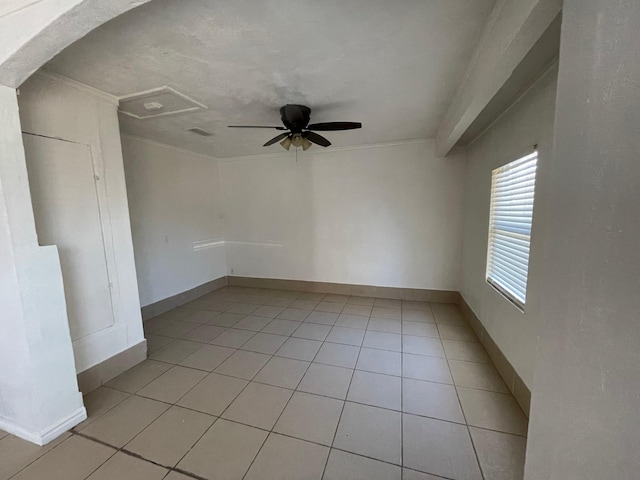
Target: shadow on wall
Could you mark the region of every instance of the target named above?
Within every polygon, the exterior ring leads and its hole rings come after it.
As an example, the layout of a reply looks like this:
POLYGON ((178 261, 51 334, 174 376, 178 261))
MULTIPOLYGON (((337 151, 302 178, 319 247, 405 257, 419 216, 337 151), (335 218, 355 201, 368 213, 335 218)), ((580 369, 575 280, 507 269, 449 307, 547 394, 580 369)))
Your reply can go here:
POLYGON ((227 266, 233 275, 381 286, 457 290, 461 256, 462 186, 464 154, 455 154, 445 159, 435 159, 432 141, 418 141, 394 145, 300 152, 296 163, 295 153, 287 153, 219 160, 226 220, 227 266))
POLYGON ((320 155, 310 158, 313 203, 311 212, 314 244, 313 273, 323 278, 338 278, 345 283, 373 284, 383 286, 403 286, 403 277, 411 246, 408 239, 412 232, 404 230, 404 217, 407 212, 397 208, 403 192, 396 188, 401 184, 402 166, 381 173, 379 166, 374 166, 375 159, 365 155, 350 155, 348 151, 339 151, 332 155, 320 155))
POLYGON ((311 162, 299 152, 297 161, 294 153, 284 153, 275 157, 248 157, 220 161, 221 179, 224 202, 226 230, 225 240, 228 271, 237 276, 311 280, 316 270, 314 264, 315 252, 313 208, 313 175, 311 162))

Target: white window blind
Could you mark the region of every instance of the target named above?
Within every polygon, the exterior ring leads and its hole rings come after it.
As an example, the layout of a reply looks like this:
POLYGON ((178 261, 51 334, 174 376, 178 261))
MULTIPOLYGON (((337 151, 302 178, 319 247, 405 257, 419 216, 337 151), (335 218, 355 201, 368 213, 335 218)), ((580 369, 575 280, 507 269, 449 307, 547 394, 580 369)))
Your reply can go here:
POLYGON ((537 164, 537 151, 518 160, 496 169, 492 173, 491 198, 486 281, 519 307, 523 308, 526 301, 527 280, 529 259, 531 229, 534 203, 534 194, 537 164))

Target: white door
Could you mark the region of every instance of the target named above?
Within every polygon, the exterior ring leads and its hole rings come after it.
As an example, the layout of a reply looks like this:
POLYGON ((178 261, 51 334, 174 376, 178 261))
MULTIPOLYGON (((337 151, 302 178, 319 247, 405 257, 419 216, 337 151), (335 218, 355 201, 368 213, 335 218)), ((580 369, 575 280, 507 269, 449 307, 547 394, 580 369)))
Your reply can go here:
POLYGON ((76 340, 111 326, 114 322, 102 224, 96 185, 96 180, 91 152, 88 146, 62 140, 28 134, 23 135, 31 194, 39 245, 56 245, 59 251, 69 323, 72 339, 76 340))

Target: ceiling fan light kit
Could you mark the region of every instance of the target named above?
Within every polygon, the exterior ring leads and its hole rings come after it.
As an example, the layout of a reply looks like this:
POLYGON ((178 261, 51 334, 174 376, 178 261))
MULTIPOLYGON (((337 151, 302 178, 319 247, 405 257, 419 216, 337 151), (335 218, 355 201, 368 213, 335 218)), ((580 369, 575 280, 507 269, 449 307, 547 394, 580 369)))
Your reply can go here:
POLYGON ((264 146, 268 146, 280 142, 281 146, 287 150, 289 150, 292 144, 295 148, 302 147, 305 152, 314 144, 326 147, 330 146, 331 142, 324 137, 314 132, 317 131, 336 131, 358 129, 362 127, 361 122, 326 122, 314 124, 309 124, 311 109, 303 105, 295 105, 287 104, 280 109, 281 119, 285 127, 273 126, 240 126, 230 125, 229 128, 267 128, 285 131, 285 133, 280 134, 265 143, 264 146))
POLYGON ((286 138, 280 142, 281 146, 287 150, 287 152, 290 148, 292 144, 292 142, 288 137, 286 138))
POLYGON ((311 142, 305 138, 303 138, 302 145, 303 151, 305 151, 307 150, 313 145, 312 142, 311 142))

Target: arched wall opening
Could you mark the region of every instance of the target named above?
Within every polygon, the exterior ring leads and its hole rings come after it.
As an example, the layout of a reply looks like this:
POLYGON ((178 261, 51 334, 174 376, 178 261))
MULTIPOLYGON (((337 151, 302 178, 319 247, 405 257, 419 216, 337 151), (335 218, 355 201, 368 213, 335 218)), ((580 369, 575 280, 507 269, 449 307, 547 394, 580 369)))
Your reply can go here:
POLYGON ((46 444, 87 417, 78 388, 59 256, 56 246, 41 247, 38 241, 28 179, 16 88, 57 53, 106 21, 146 2, 84 0, 26 1, 10 2, 4 11, 0 10, 0 125, 0 257, 0 302, 3 306, 3 320, 0 335, 0 384, 3 390, 0 405, 0 428, 39 445, 46 444))

